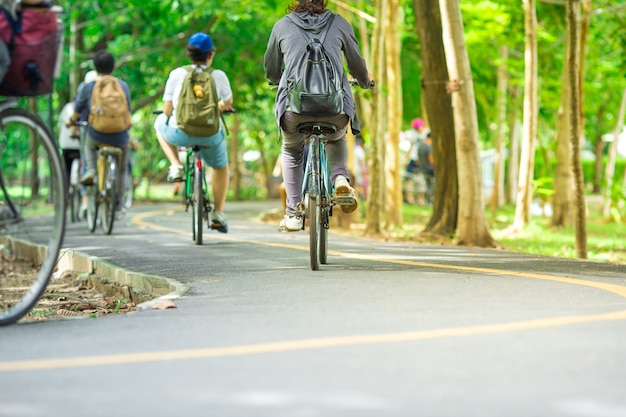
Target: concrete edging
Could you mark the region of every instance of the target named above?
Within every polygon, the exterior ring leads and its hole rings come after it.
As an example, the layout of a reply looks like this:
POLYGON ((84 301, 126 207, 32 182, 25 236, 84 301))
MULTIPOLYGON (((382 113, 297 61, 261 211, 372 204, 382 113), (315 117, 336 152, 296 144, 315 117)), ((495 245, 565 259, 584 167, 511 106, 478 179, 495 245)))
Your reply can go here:
POLYGON ((123 286, 127 286, 140 293, 147 293, 155 298, 141 303, 137 305, 137 309, 147 309, 153 304, 159 301, 176 299, 184 295, 189 289, 187 286, 174 279, 158 276, 139 273, 122 268, 103 260, 72 249, 64 249, 59 255, 57 266, 56 274, 62 274, 68 271, 72 271, 84 274, 101 279, 108 279, 117 283, 123 286))

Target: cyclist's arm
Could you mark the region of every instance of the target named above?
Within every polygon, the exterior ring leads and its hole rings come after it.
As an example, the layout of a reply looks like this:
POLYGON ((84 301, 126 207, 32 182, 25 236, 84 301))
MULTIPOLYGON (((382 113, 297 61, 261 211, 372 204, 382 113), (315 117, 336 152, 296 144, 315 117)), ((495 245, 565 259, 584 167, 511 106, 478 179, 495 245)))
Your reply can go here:
POLYGON ((164 101, 163 109, 163 113, 167 116, 169 117, 172 115, 173 109, 173 103, 174 102, 168 100, 164 101))

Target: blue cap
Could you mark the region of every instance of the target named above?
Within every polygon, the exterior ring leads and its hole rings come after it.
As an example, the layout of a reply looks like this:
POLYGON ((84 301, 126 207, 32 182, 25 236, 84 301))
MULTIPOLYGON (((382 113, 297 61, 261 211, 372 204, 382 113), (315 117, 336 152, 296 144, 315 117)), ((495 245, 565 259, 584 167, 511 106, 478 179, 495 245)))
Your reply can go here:
POLYGON ((188 44, 191 46, 194 46, 200 49, 201 53, 205 53, 215 48, 211 37, 207 34, 200 32, 192 35, 189 40, 188 44))

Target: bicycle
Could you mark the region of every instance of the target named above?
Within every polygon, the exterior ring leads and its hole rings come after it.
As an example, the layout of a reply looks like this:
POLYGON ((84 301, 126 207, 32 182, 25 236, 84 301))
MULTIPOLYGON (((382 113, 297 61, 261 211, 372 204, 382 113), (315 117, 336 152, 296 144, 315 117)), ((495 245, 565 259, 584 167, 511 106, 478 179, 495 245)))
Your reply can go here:
POLYGON ((18 100, 13 97, 0 102, 0 192, 2 196, 0 203, 0 287, 0 325, 7 325, 16 322, 32 309, 45 291, 56 265, 64 237, 66 221, 67 181, 63 163, 52 132, 38 115, 18 107, 18 100), (27 276, 11 272, 25 266, 34 270, 27 276))
POLYGON ((410 204, 417 205, 421 205, 430 204, 432 201, 432 187, 429 187, 429 184, 425 174, 419 171, 417 172, 406 171, 402 173, 403 195, 403 201, 410 204))
MULTIPOLYGON (((119 196, 120 188, 122 185, 120 178, 119 169, 123 152, 121 148, 111 145, 100 144, 98 148, 96 166, 96 175, 93 184, 87 184, 87 220, 88 230, 94 234, 99 222, 104 233, 108 235, 112 233, 119 196)), ((82 127, 87 126, 88 122, 83 121, 79 121, 74 123, 82 127)))
MULTIPOLYGON (((327 264, 328 242, 328 233, 333 206, 339 204, 352 204, 354 197, 348 196, 333 197, 334 189, 331 179, 331 171, 327 163, 325 146, 327 142, 326 135, 337 132, 337 127, 329 123, 317 121, 301 123, 298 127, 298 131, 306 135, 308 146, 308 151, 302 188, 301 200, 296 207, 296 217, 308 218, 309 227, 310 265, 312 270, 319 270, 320 263, 327 264), (340 199, 352 199, 344 202, 340 199)), ((303 229, 306 222, 303 220, 303 229)))
MULTIPOLYGON (((199 145, 190 145, 185 148, 184 176, 183 181, 185 184, 184 188, 183 201, 185 205, 185 212, 189 212, 190 207, 192 210, 192 239, 196 245, 203 245, 203 225, 205 221, 210 230, 218 230, 226 226, 209 222, 209 215, 215 208, 210 196, 208 184, 205 173, 205 166, 202 156, 201 151, 203 147, 199 145)), ((234 113, 234 110, 225 110, 222 114, 234 113)), ((163 111, 153 111, 153 114, 158 115, 163 111)), ((182 149, 179 148, 179 155, 182 149)))
POLYGON ((81 163, 80 158, 74 158, 71 163, 68 193, 68 204, 70 208, 70 219, 72 223, 79 222, 83 219, 80 218, 80 210, 82 202, 82 194, 81 190, 82 186, 79 182, 81 167, 81 163))

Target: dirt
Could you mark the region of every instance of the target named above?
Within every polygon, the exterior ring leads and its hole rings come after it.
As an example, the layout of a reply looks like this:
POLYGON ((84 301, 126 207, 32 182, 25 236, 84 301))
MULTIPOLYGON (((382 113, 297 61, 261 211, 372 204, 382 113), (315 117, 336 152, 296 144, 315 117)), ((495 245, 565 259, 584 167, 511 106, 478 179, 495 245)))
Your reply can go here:
MULTIPOLYGON (((47 320, 65 317, 90 317, 95 318, 107 315, 129 313, 136 311, 136 307, 129 297, 123 297, 123 289, 116 283, 105 282, 107 286, 114 287, 116 295, 105 295, 110 291, 102 291, 103 281, 97 278, 81 276, 77 273, 69 271, 61 276, 51 278, 44 294, 35 306, 21 321, 23 322, 47 320)), ((0 275, 2 282, 2 290, 0 294, 0 308, 4 308, 11 303, 9 288, 23 288, 29 285, 38 270, 30 262, 19 260, 12 256, 0 255, 0 275)))

